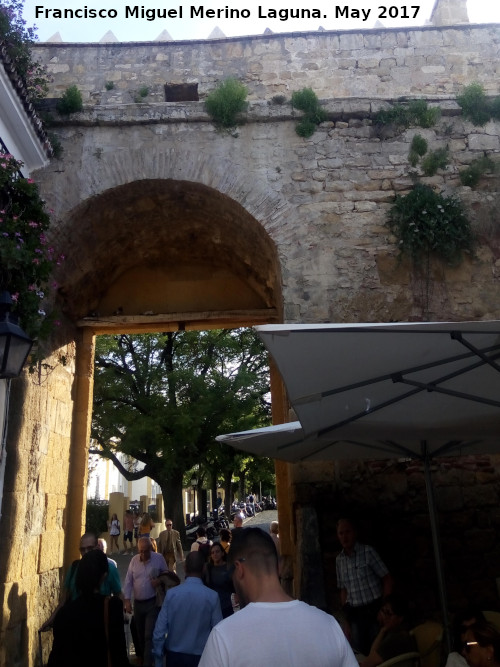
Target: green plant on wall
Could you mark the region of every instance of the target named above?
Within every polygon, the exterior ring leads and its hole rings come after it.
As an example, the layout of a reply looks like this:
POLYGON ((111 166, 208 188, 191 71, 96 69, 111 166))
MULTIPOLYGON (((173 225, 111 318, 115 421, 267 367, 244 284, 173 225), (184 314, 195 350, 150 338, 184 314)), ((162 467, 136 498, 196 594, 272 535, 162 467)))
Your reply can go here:
POLYGON ((58 100, 56 108, 61 115, 67 115, 81 111, 83 108, 82 95, 76 85, 72 85, 66 89, 62 97, 58 100))
POLYGON ((291 99, 292 105, 295 108, 303 111, 304 115, 299 121, 296 127, 296 133, 305 138, 312 136, 319 124, 327 119, 326 111, 321 107, 317 96, 311 88, 305 88, 294 92, 291 99))
POLYGON ((493 160, 487 156, 483 156, 475 160, 464 170, 460 171, 459 175, 462 185, 473 188, 477 186, 480 180, 485 173, 493 173, 497 170, 497 166, 493 160))
POLYGON ((135 103, 143 103, 146 101, 146 97, 149 95, 150 91, 149 87, 145 86, 147 85, 143 85, 134 93, 133 98, 135 103))
POLYGON ((430 177, 435 175, 439 169, 445 169, 449 162, 449 153, 448 148, 438 148, 438 149, 431 151, 422 159, 421 166, 424 176, 430 177))
POLYGON ((381 110, 376 114, 375 121, 377 125, 393 125, 400 129, 404 129, 413 126, 417 126, 425 128, 430 128, 440 119, 441 111, 439 107, 429 107, 426 100, 419 99, 404 103, 397 103, 390 108, 381 110))
POLYGON ((488 98, 482 85, 478 82, 474 82, 464 88, 460 95, 457 98, 457 103, 461 106, 463 116, 477 126, 484 126, 491 118, 500 119, 500 98, 498 97, 492 99, 488 98))
POLYGON ((427 153, 428 147, 428 141, 419 134, 413 136, 410 148, 409 156, 408 156, 410 164, 414 167, 416 167, 421 157, 427 153))
POLYGON ((247 109, 246 96, 247 98, 247 87, 235 78, 228 78, 218 84, 216 88, 209 94, 205 102, 205 108, 217 128, 222 129, 230 129, 236 127, 238 123, 237 116, 247 109))
POLYGON ((421 263, 430 255, 434 255, 450 264, 460 263, 464 252, 473 252, 473 236, 470 223, 460 200, 454 197, 447 197, 434 191, 430 186, 419 183, 406 195, 397 195, 388 215, 388 225, 397 240, 400 253, 409 256, 416 264, 421 263))
POLYGON ((460 200, 454 197, 448 197, 436 192, 430 186, 418 183, 407 195, 397 195, 389 211, 387 224, 396 238, 400 255, 409 257, 418 276, 421 276, 424 282, 424 296, 422 312, 423 320, 428 318, 430 295, 431 258, 435 257, 451 265, 456 265, 461 262, 464 253, 472 253, 474 245, 474 238, 470 223, 460 200))
POLYGON ((408 157, 411 166, 415 168, 420 163, 421 168, 423 175, 429 177, 435 175, 439 169, 445 169, 449 162, 449 152, 447 147, 434 150, 428 152, 428 144, 425 138, 418 134, 415 134, 412 140, 408 157))

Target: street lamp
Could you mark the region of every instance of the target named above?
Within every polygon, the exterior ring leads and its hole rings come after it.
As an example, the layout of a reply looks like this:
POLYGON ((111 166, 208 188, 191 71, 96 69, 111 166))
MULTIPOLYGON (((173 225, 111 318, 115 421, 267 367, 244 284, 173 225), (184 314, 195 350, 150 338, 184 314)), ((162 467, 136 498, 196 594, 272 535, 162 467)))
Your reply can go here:
POLYGON ((195 517, 196 515, 196 491, 198 483, 198 479, 194 473, 191 479, 191 484, 193 491, 193 511, 195 517))
POLYGON ((7 439, 8 413, 11 379, 20 375, 32 346, 33 342, 17 324, 17 317, 10 313, 12 301, 9 291, 0 291, 0 380, 7 380, 0 387, 0 393, 3 403, 3 414, 0 415, 0 519, 2 506, 7 452, 6 447, 7 439))
POLYGON ((12 302, 11 295, 5 290, 0 293, 0 379, 10 379, 19 376, 22 370, 32 346, 33 342, 19 326, 15 315, 10 313, 12 302))

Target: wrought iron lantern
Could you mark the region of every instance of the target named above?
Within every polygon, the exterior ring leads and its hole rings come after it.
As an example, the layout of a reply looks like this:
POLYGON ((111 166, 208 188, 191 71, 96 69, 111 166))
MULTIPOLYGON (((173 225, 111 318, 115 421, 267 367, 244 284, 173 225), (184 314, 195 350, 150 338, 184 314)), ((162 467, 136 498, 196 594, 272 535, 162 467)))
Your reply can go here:
POLYGON ((21 372, 32 347, 33 342, 20 327, 17 322, 17 316, 11 313, 12 300, 8 291, 5 290, 0 293, 0 379, 11 379, 19 376, 21 372))

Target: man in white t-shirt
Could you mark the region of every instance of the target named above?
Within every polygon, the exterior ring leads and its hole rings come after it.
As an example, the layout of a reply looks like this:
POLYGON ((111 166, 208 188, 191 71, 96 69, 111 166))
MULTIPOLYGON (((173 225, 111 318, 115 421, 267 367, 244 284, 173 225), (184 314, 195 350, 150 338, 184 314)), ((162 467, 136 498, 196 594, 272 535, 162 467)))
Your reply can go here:
POLYGON ((233 575, 233 581, 242 609, 221 622, 212 630, 198 667, 253 667, 257 664, 285 665, 291 667, 356 667, 359 666, 341 628, 333 617, 316 608, 289 597, 283 590, 279 582, 277 553, 271 537, 259 528, 241 528, 233 538, 229 554, 229 560, 233 575))

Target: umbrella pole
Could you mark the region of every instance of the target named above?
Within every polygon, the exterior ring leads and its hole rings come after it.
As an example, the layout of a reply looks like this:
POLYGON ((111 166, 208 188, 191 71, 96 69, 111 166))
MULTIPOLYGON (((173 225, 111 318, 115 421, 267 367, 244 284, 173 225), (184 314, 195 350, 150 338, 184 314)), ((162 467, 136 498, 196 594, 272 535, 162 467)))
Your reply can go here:
POLYGON ((442 563, 441 542, 440 543, 439 529, 436 512, 434 490, 432 482, 430 465, 431 459, 427 451, 427 444, 424 440, 421 444, 422 448, 422 458, 424 465, 424 472, 430 520, 431 531, 436 568, 439 593, 443 622, 445 646, 448 655, 452 651, 452 645, 448 612, 447 596, 442 563))

